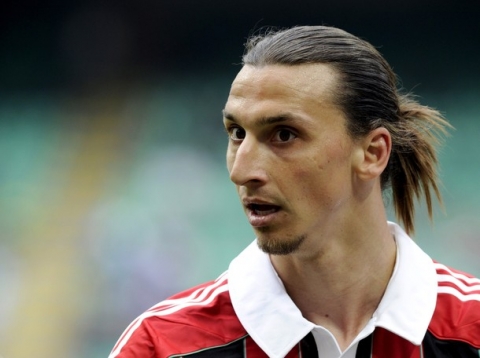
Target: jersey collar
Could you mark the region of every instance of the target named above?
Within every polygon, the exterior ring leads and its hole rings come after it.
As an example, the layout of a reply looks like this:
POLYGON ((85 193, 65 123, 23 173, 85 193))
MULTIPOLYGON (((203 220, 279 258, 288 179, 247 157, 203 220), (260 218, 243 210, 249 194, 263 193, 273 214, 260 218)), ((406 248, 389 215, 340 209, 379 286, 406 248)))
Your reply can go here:
MULTIPOLYGON (((315 327, 313 323, 305 319, 288 295, 280 279, 274 269, 267 254, 262 252, 255 241, 231 262, 228 275, 230 296, 236 313, 243 326, 260 348, 271 357, 283 357, 304 337, 315 327)), ((435 269, 431 260, 397 224, 388 223, 397 244, 397 258, 395 268, 384 295, 370 322, 375 326, 382 327, 406 339, 417 346, 422 342, 435 308, 437 286, 435 269)))

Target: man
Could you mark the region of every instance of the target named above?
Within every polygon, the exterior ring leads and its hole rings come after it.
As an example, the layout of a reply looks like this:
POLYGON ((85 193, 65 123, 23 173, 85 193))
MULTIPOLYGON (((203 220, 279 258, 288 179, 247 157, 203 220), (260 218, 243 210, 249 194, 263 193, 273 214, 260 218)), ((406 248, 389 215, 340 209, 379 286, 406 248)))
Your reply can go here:
POLYGON ((380 54, 367 42, 336 28, 317 26, 292 28, 250 39, 243 60, 243 66, 233 83, 223 114, 229 139, 227 166, 249 221, 258 238, 231 263, 228 271, 216 280, 179 294, 151 308, 131 324, 118 341, 110 357, 389 357, 480 357, 480 280, 432 261, 408 236, 414 229, 414 200, 424 194, 430 215, 432 210, 432 193, 440 199, 437 184, 435 143, 449 125, 437 111, 421 105, 397 91, 395 75, 380 54), (391 189, 395 210, 405 229, 387 221, 382 194, 391 189))

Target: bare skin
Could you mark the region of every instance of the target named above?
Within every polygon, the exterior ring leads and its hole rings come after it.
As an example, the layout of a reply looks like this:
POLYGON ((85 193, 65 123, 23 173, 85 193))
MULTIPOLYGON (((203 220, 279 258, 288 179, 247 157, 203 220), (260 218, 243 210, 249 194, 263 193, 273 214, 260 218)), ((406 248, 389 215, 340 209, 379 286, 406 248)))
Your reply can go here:
POLYGON ((345 125, 345 116, 334 100, 339 78, 334 69, 323 63, 291 66, 270 65, 260 68, 245 66, 236 77, 224 110, 224 123, 230 138, 227 154, 227 165, 231 179, 235 184, 248 219, 254 230, 260 247, 270 254, 271 260, 292 299, 307 319, 330 330, 335 337, 342 351, 346 349, 371 317, 382 297, 395 265, 396 245, 389 231, 380 186, 380 175, 386 166, 391 148, 391 138, 386 128, 377 128, 363 138, 351 139, 345 125))
MULTIPOLYGON (((328 329, 335 337, 342 351, 346 349, 367 323, 378 306, 393 271, 395 260, 396 247, 387 228, 383 235, 384 239, 379 238, 374 242, 370 238, 348 244, 346 240, 341 243, 342 238, 338 236, 334 239, 335 243, 323 248, 320 252, 303 254, 299 252, 286 256, 271 256, 272 263, 283 282, 287 291, 306 319, 328 329)), ((371 235, 371 228, 365 231, 366 236, 371 235)), ((358 233, 354 237, 361 237, 358 233)))

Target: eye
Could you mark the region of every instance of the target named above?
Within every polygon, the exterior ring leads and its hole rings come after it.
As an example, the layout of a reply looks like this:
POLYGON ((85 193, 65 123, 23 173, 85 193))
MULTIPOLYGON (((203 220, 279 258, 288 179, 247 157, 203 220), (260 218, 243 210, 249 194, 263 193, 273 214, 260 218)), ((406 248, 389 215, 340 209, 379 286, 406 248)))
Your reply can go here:
POLYGON ((291 130, 285 128, 281 128, 283 129, 280 129, 276 132, 274 137, 274 141, 278 142, 282 142, 282 143, 291 141, 297 137, 291 130))
POLYGON ((228 130, 230 138, 235 141, 242 140, 244 139, 246 134, 244 129, 239 127, 232 127, 228 130))

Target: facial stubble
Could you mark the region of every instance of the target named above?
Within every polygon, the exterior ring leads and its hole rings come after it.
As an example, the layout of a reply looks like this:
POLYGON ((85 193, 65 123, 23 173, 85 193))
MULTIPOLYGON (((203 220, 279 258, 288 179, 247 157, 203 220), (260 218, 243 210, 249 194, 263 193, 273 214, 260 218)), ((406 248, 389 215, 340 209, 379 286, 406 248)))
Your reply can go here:
POLYGON ((307 236, 302 235, 292 238, 287 238, 269 237, 258 235, 261 236, 257 238, 257 244, 260 249, 264 252, 271 255, 288 255, 298 251, 301 246, 305 240, 307 236))

